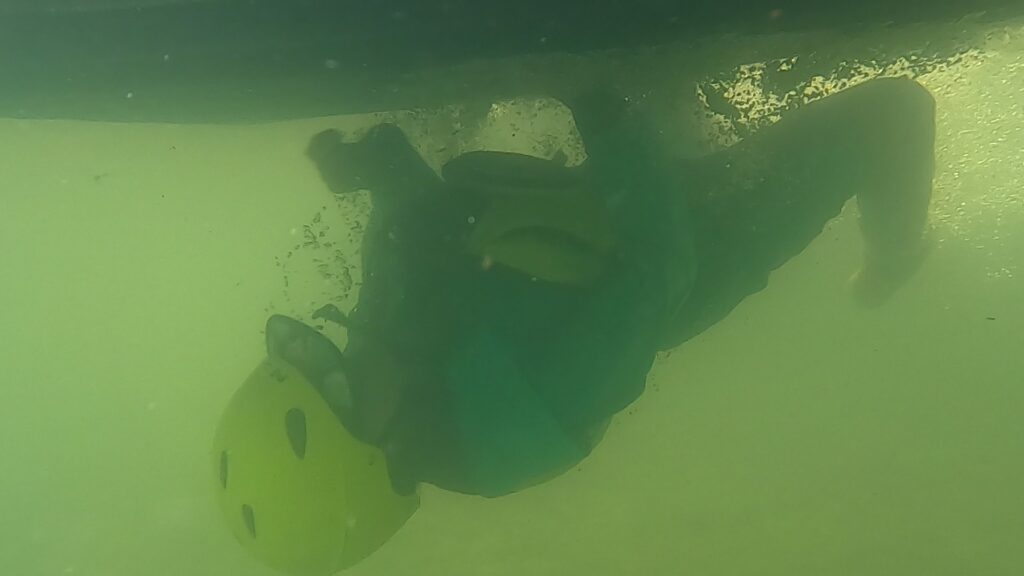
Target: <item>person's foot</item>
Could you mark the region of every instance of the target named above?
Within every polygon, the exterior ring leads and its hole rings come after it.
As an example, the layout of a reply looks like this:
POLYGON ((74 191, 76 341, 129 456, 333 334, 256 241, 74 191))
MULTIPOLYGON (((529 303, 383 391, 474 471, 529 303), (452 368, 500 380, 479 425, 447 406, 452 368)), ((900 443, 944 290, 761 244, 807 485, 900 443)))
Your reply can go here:
POLYGON ((927 234, 910 248, 891 250, 882 253, 866 255, 863 266, 850 278, 849 286, 855 300, 862 305, 868 307, 876 307, 883 304, 915 274, 934 246, 934 240, 927 234))

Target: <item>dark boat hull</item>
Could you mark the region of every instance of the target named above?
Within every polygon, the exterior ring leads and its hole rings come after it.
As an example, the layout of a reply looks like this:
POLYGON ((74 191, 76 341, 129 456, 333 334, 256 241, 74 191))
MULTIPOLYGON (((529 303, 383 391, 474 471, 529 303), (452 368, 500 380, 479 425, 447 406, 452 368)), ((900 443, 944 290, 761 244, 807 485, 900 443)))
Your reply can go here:
POLYGON ((1015 0, 858 0, 852 3, 829 0, 609 0, 520 0, 516 2, 391 0, 251 0, 194 2, 93 11, 23 9, 2 15, 0 30, 0 117, 63 118, 111 121, 222 122, 267 121, 435 104, 427 94, 393 89, 395 79, 431 68, 450 66, 472 60, 651 46, 722 33, 754 34, 819 29, 849 30, 858 26, 954 19, 984 10, 1000 15, 1024 13, 1015 0))

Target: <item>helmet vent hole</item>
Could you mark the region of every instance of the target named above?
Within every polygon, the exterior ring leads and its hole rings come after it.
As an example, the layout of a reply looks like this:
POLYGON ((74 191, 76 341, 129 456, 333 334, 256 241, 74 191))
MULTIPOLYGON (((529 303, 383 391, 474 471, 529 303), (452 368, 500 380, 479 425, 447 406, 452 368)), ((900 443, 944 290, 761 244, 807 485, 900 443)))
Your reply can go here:
POLYGON ((247 504, 242 506, 242 513, 244 522, 249 534, 252 538, 256 538, 256 532, 254 512, 251 506, 247 504))
POLYGON ((219 477, 222 488, 227 489, 228 473, 228 456, 226 451, 222 451, 220 455, 219 464, 219 477))
POLYGON ((306 452, 307 438, 306 415, 301 409, 293 408, 286 413, 285 420, 286 431, 293 451, 299 459, 303 459, 306 452))

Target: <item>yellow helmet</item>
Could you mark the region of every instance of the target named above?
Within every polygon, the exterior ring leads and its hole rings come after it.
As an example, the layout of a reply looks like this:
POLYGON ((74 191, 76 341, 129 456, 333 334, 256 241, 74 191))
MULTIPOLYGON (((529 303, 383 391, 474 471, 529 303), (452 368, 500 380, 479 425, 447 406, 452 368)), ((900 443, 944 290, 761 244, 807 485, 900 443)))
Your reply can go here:
MULTIPOLYGON (((353 565, 381 547, 418 508, 418 494, 400 495, 393 490, 383 451, 352 437, 301 368, 276 355, 270 345, 268 357, 260 363, 230 400, 217 430, 214 443, 214 467, 218 504, 237 540, 264 563, 283 572, 299 576, 329 575, 353 565)), ((337 350, 325 337, 302 325, 315 335, 337 350)), ((277 316, 268 321, 268 340, 272 322, 284 318, 277 316)))

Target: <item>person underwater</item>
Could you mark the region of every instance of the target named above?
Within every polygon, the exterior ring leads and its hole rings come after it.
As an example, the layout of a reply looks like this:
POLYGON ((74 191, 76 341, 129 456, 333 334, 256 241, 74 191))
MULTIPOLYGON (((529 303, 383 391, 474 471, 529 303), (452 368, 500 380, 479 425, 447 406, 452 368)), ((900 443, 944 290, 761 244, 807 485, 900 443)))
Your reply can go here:
POLYGON ((863 265, 851 280, 854 296, 867 305, 880 305, 911 277, 929 250, 926 231, 934 165, 934 100, 922 86, 909 79, 875 79, 806 105, 731 147, 703 158, 682 162, 659 145, 658 127, 633 104, 599 89, 567 100, 588 157, 579 167, 517 154, 481 151, 455 157, 436 174, 395 125, 380 124, 352 144, 330 129, 313 136, 306 153, 333 194, 369 189, 373 207, 362 243, 363 284, 350 314, 327 307, 317 314, 347 327, 344 351, 317 330, 293 318, 274 314, 266 323, 267 356, 230 401, 216 434, 214 455, 218 501, 237 539, 266 563, 289 574, 328 575, 355 564, 385 543, 415 513, 419 485, 494 498, 547 481, 574 467, 594 450, 611 418, 640 396, 657 352, 678 346, 724 318, 741 300, 765 287, 770 273, 806 247, 854 196, 866 247, 863 265))

